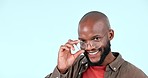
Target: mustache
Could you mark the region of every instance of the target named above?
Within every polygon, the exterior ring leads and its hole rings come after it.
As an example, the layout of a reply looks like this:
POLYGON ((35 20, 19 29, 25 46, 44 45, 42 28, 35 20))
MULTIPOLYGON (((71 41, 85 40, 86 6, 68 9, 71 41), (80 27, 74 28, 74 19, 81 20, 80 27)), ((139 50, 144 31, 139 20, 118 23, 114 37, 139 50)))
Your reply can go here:
POLYGON ((86 52, 87 53, 91 52, 102 51, 102 48, 101 47, 92 51, 89 51, 85 50, 84 54, 86 52))
POLYGON ((88 62, 88 65, 91 66, 101 66, 101 65, 104 61, 106 57, 109 53, 111 50, 110 46, 111 46, 110 42, 109 40, 105 48, 98 47, 100 48, 92 50, 94 51, 98 50, 104 53, 101 55, 101 59, 97 62, 94 62, 94 63, 90 61, 89 57, 88 56, 88 51, 85 50, 84 54, 88 62))

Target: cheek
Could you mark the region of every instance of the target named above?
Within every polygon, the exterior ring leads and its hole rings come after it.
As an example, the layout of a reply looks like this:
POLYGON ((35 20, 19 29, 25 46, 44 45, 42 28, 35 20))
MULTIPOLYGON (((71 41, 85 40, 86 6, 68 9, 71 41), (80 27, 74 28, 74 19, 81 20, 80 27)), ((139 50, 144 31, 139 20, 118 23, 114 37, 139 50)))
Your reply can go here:
POLYGON ((101 48, 105 47, 105 42, 99 42, 95 44, 95 48, 101 48))
POLYGON ((95 44, 95 48, 101 51, 102 52, 104 52, 104 48, 105 49, 107 45, 107 41, 102 41, 102 42, 95 44))
POLYGON ((102 41, 101 44, 102 44, 101 47, 106 47, 107 44, 109 40, 106 36, 102 41))

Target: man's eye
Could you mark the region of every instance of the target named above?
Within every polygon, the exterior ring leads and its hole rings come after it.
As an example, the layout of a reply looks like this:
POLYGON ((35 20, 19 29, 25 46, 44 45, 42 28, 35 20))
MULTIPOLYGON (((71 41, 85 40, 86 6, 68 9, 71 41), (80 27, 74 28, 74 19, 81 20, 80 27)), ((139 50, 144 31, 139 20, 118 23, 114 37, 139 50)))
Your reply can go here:
POLYGON ((99 41, 100 41, 101 38, 99 37, 95 37, 94 40, 99 41))
POLYGON ((84 43, 85 41, 84 40, 80 40, 80 43, 84 43))

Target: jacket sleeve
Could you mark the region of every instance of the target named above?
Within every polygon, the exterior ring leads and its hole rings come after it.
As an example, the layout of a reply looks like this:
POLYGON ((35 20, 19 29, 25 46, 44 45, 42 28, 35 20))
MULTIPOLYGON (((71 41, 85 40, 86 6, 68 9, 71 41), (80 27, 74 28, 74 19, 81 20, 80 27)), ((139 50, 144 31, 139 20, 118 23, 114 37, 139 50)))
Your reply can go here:
POLYGON ((79 56, 71 67, 69 67, 69 68, 65 74, 60 73, 57 67, 57 65, 54 70, 54 71, 45 77, 46 78, 73 78, 73 77, 78 75, 78 72, 77 72, 79 68, 80 64, 79 66, 80 62, 79 64, 80 60, 82 60, 84 56, 80 56, 80 58, 79 56))
POLYGON ((68 74, 68 70, 65 74, 60 73, 57 67, 56 67, 53 72, 46 76, 45 78, 67 78, 68 74))

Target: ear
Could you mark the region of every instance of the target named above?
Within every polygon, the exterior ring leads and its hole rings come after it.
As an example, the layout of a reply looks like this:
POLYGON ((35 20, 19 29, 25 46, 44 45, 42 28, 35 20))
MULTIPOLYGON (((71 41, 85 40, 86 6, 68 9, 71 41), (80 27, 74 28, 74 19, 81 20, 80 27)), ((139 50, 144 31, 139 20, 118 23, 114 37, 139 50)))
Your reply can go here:
POLYGON ((111 40, 114 38, 114 30, 113 29, 109 29, 108 39, 111 40))

